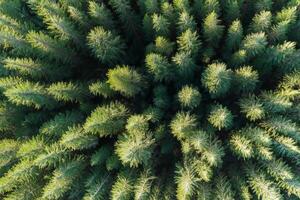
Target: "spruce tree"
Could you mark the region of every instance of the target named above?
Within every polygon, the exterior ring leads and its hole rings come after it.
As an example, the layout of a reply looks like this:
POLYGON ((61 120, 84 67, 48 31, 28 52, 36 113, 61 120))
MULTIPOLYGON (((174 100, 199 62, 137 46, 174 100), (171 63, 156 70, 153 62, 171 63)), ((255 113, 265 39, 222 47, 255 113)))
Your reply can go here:
POLYGON ((300 198, 300 27, 299 0, 91 0, 0 0, 0 200, 167 200, 295 200, 300 198))

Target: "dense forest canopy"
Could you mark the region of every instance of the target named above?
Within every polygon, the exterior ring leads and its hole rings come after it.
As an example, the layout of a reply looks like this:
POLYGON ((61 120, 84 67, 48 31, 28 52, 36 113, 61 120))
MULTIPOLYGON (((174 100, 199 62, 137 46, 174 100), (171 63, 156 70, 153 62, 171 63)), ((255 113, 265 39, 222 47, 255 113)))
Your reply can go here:
POLYGON ((0 0, 0 199, 7 200, 215 200, 300 200, 300 0, 86 0, 0 0))

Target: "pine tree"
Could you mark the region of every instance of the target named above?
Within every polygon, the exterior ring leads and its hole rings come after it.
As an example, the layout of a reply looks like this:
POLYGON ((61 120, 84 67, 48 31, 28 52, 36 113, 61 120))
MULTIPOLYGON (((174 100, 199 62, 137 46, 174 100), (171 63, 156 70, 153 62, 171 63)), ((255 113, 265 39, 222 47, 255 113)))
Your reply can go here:
POLYGON ((103 3, 99 4, 93 1, 89 1, 88 8, 88 12, 91 17, 93 21, 93 23, 97 24, 97 25, 106 28, 104 29, 113 30, 115 27, 115 23, 112 18, 112 12, 106 7, 108 6, 103 3))
POLYGON ((255 15, 250 26, 251 33, 252 32, 261 32, 259 31, 267 32, 271 25, 271 20, 272 16, 270 11, 263 11, 258 14, 255 15))
POLYGON ((53 96, 56 100, 60 101, 64 101, 66 102, 70 101, 77 102, 84 100, 86 97, 86 93, 85 89, 83 85, 76 84, 69 82, 70 83, 64 82, 58 82, 54 84, 51 84, 47 89, 49 94, 53 96))
POLYGON ((176 68, 176 73, 183 81, 187 79, 188 77, 192 77, 193 74, 197 67, 194 60, 190 54, 189 52, 185 52, 181 51, 181 52, 176 53, 172 59, 173 62, 176 68))
POLYGON ((105 64, 111 64, 116 62, 122 59, 122 55, 124 54, 124 44, 120 37, 121 36, 116 36, 110 31, 105 30, 103 27, 95 27, 95 28, 91 30, 87 37, 89 46, 92 50, 97 58, 102 62, 105 64))
POLYGON ((68 130, 68 127, 70 127, 83 121, 83 113, 80 112, 75 110, 67 110, 69 111, 59 113, 54 116, 54 117, 49 119, 49 120, 44 122, 41 126, 39 131, 42 135, 47 136, 47 135, 51 137, 60 137, 64 132, 68 130))
POLYGON ((204 21, 203 28, 203 34, 209 46, 214 47, 218 46, 218 44, 222 36, 224 29, 224 28, 221 24, 220 26, 220 21, 216 12, 214 11, 207 15, 207 16, 204 21))
POLYGON ((254 68, 250 66, 243 66, 243 67, 236 69, 234 74, 235 78, 233 78, 233 84, 236 89, 237 92, 249 93, 254 91, 255 90, 259 80, 258 79, 258 72, 252 69, 254 68))
POLYGON ((250 34, 246 36, 242 43, 242 47, 241 48, 247 52, 245 53, 249 56, 247 57, 252 57, 257 55, 261 53, 265 48, 266 44, 267 46, 266 36, 264 32, 260 32, 256 33, 250 34))
POLYGON ((3 67, 9 71, 16 72, 16 73, 21 75, 22 76, 29 76, 36 79, 45 78, 43 79, 53 80, 60 79, 68 76, 68 73, 62 74, 59 71, 64 69, 58 66, 57 67, 50 65, 46 63, 42 63, 42 62, 38 60, 34 60, 30 58, 12 58, 8 57, 4 59, 3 60, 3 67))
POLYGON ((64 196, 64 193, 69 190, 74 183, 75 185, 75 181, 78 176, 80 176, 81 170, 84 170, 84 165, 83 160, 76 160, 74 161, 70 161, 66 164, 63 165, 54 171, 49 183, 44 187, 43 195, 42 198, 45 199, 59 199, 64 196))
POLYGON ((167 58, 159 54, 151 53, 149 54, 148 54, 145 61, 146 61, 146 65, 150 73, 154 74, 154 79, 158 81, 164 81, 162 80, 168 81, 173 78, 174 74, 171 72, 174 71, 173 66, 168 62, 167 58))
POLYGON ((85 131, 90 132, 94 134, 98 134, 101 136, 108 136, 122 131, 124 125, 125 125, 128 114, 129 114, 127 108, 122 104, 118 102, 113 102, 115 103, 111 103, 108 105, 100 106, 95 109, 87 119, 84 125, 84 127, 85 131))
POLYGON ((0 199, 7 200, 173 200, 256 200, 300 200, 300 105, 300 66, 299 33, 300 29, 299 0, 192 0, 0 0, 0 199))
POLYGON ((183 107, 194 108, 198 106, 199 106, 201 99, 201 95, 197 89, 192 87, 186 86, 185 86, 179 91, 178 96, 179 101, 183 107))
POLYGON ((174 43, 169 41, 168 39, 161 36, 158 36, 155 40, 155 51, 161 54, 166 56, 170 56, 174 50, 174 43))
POLYGON ((196 31, 194 32, 192 32, 193 29, 188 28, 187 30, 182 33, 179 37, 177 41, 179 47, 179 51, 185 52, 189 54, 193 57, 197 56, 197 55, 199 52, 201 45, 201 41, 200 43, 199 37, 196 31))
POLYGON ((233 117, 231 113, 227 108, 222 106, 223 105, 213 105, 208 117, 208 121, 216 128, 220 130, 224 128, 226 129, 231 127, 233 122, 233 117))
POLYGON ((133 96, 140 92, 144 89, 145 85, 145 81, 141 75, 136 71, 128 66, 117 66, 116 68, 112 69, 109 70, 107 75, 108 77, 108 82, 111 88, 116 91, 120 92, 126 96, 133 96))
POLYGON ((241 98, 239 103, 240 105, 242 115, 243 114, 251 121, 255 121, 264 118, 265 114, 265 110, 262 103, 257 97, 253 95, 249 95, 249 96, 241 98))
POLYGON ((178 174, 176 178, 177 186, 177 192, 176 190, 177 195, 177 199, 189 199, 192 197, 196 190, 196 185, 199 180, 196 179, 198 179, 195 175, 193 171, 193 169, 191 169, 188 167, 177 167, 179 168, 177 172, 178 174))
POLYGON ((91 174, 87 180, 85 184, 86 191, 87 191, 82 199, 87 200, 102 199, 108 196, 108 193, 112 183, 112 175, 109 173, 104 173, 94 170, 91 174))
POLYGON ((36 52, 37 55, 40 55, 40 57, 48 57, 55 61, 60 61, 66 63, 71 63, 75 58, 75 52, 69 47, 65 41, 59 40, 51 37, 42 32, 31 31, 26 35, 26 39, 36 52))
POLYGON ((179 112, 181 113, 177 113, 175 117, 172 121, 170 127, 171 125, 171 130, 175 137, 176 137, 179 139, 186 137, 186 135, 190 134, 191 133, 196 129, 197 125, 197 120, 195 116, 190 114, 191 113, 179 112))
POLYGON ((138 165, 142 164, 147 165, 150 160, 152 152, 154 141, 150 136, 146 136, 145 133, 141 132, 137 132, 135 133, 131 133, 120 136, 116 143, 116 152, 120 159, 124 165, 128 165, 131 167, 138 167, 138 165))
POLYGON ((167 19, 162 15, 156 14, 156 13, 152 15, 152 25, 156 35, 159 36, 163 36, 168 37, 170 31, 170 27, 169 29, 170 24, 168 20, 169 19, 167 19))
POLYGON ((243 34, 243 28, 240 21, 239 20, 234 20, 228 29, 228 32, 226 38, 226 50, 230 51, 235 50, 239 47, 241 40, 242 42, 243 34))
POLYGON ((65 147, 70 149, 75 150, 88 149, 93 147, 97 145, 98 142, 97 137, 93 136, 94 135, 89 135, 85 133, 83 128, 79 126, 72 126, 74 127, 70 127, 69 130, 64 133, 61 139, 60 144, 65 147))
POLYGON ((105 98, 111 97, 115 95, 116 93, 110 86, 108 82, 106 81, 98 81, 96 82, 95 82, 90 85, 89 84, 89 89, 92 94, 96 96, 103 96, 105 98))
POLYGON ((231 86, 231 71, 228 69, 226 69, 226 65, 223 63, 214 63, 212 64, 211 64, 207 67, 202 75, 202 83, 203 85, 213 97, 216 96, 221 96, 226 94, 229 90, 231 86))
POLYGON ((45 91, 45 87, 37 83, 34 83, 27 81, 18 84, 12 87, 5 91, 4 95, 12 102, 18 105, 23 105, 30 106, 34 107, 38 109, 43 108, 41 107, 51 108, 55 107, 56 103, 45 91))
POLYGON ((169 106, 169 104, 168 104, 170 100, 170 98, 168 94, 167 87, 163 86, 164 85, 159 85, 155 87, 153 91, 154 95, 153 102, 156 107, 163 109, 167 109, 169 106))

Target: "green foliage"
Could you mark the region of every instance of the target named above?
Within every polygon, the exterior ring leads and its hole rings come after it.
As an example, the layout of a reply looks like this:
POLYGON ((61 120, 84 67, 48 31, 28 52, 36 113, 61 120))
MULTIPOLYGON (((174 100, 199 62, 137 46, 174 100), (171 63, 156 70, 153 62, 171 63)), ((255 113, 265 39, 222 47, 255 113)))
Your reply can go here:
POLYGON ((148 119, 146 116, 142 115, 132 115, 127 121, 126 130, 130 133, 145 133, 149 130, 149 126, 148 119))
POLYGON ((172 79, 174 75, 173 72, 174 74, 173 66, 168 62, 167 58, 161 55, 153 53, 146 55, 146 65, 150 73, 151 73, 154 75, 154 79, 157 81, 164 81, 162 80, 168 81, 172 79))
POLYGON ((181 51, 185 52, 189 54, 193 57, 197 56, 198 53, 201 46, 201 41, 200 43, 199 37, 196 31, 194 32, 191 31, 194 29, 189 28, 181 34, 178 39, 177 42, 179 46, 178 48, 180 52, 181 51))
POLYGON ((110 83, 100 81, 96 81, 98 82, 92 83, 93 84, 89 85, 89 89, 92 94, 95 95, 103 96, 104 98, 108 98, 114 96, 116 92, 113 90, 111 88, 109 84, 110 83))
POLYGON ((269 159, 272 155, 271 156, 272 153, 268 151, 268 147, 270 146, 271 141, 269 137, 262 129, 258 128, 250 127, 246 127, 233 134, 230 140, 231 146, 233 150, 233 152, 237 154, 240 157, 244 159, 248 159, 255 156, 264 158, 269 159))
POLYGON ((116 148, 116 152, 120 159, 124 165, 128 165, 131 167, 138 167, 138 165, 142 164, 146 165, 149 163, 153 149, 154 139, 152 139, 150 134, 148 133, 138 132, 135 132, 131 133, 126 133, 120 136, 117 141, 115 146, 116 148))
POLYGON ((10 57, 3 59, 4 67, 4 68, 10 71, 15 71, 19 74, 25 76, 30 76, 34 78, 38 78, 55 79, 62 77, 66 76, 59 73, 62 68, 56 68, 48 64, 43 63, 38 60, 33 60, 30 58, 8 58, 10 57))
POLYGON ((1 28, 2 30, 0 34, 0 41, 1 47, 2 45, 4 49, 13 48, 16 53, 23 53, 27 52, 28 53, 31 49, 27 46, 29 46, 27 42, 25 40, 20 34, 13 30, 10 30, 6 28, 1 28))
POLYGON ((186 137, 186 135, 187 135, 196 129, 197 124, 195 116, 190 114, 191 113, 180 112, 176 114, 176 115, 172 121, 170 127, 171 125, 171 130, 175 137, 176 137, 179 139, 186 137))
POLYGON ((164 109, 168 108, 169 104, 170 98, 168 95, 167 89, 166 87, 162 85, 157 85, 159 86, 155 87, 153 91, 154 95, 153 101, 154 105, 158 107, 159 108, 164 109))
POLYGON ((24 82, 25 81, 21 78, 16 76, 14 77, 12 77, 8 76, 10 77, 4 77, 0 79, 0 88, 2 91, 3 93, 3 91, 8 89, 9 88, 13 87, 19 84, 24 82))
POLYGON ((166 36, 166 38, 169 34, 170 30, 169 25, 170 27, 170 24, 166 18, 164 16, 160 15, 159 15, 155 13, 154 15, 153 13, 152 20, 153 28, 155 31, 156 35, 161 36, 166 36))
POLYGON ((106 169, 109 171, 116 170, 120 169, 121 165, 121 161, 120 161, 118 156, 116 154, 112 154, 106 161, 106 169))
POLYGON ((250 34, 246 36, 242 43, 242 49, 245 50, 248 56, 251 57, 255 56, 261 53, 265 48, 267 44, 266 36, 264 32, 260 32, 256 33, 250 34))
POLYGON ((229 109, 219 104, 215 105, 213 105, 208 117, 208 121, 216 128, 220 130, 224 128, 227 129, 231 127, 233 123, 233 116, 229 109))
POLYGON ((252 21, 250 28, 252 32, 268 31, 271 25, 271 20, 272 16, 270 11, 263 11, 258 14, 255 15, 252 21))
POLYGON ((195 6, 194 4, 195 10, 196 13, 197 11, 199 19, 200 18, 203 18, 209 14, 209 13, 214 12, 218 14, 220 13, 220 5, 219 1, 215 0, 201 0, 199 1, 195 1, 195 6))
POLYGON ((11 102, 17 105, 21 105, 33 107, 37 109, 39 109, 43 107, 50 109, 55 107, 56 103, 47 93, 44 86, 39 84, 40 83, 34 83, 27 81, 18 84, 6 90, 4 94, 11 102))
POLYGON ((110 30, 114 28, 114 22, 112 18, 112 14, 111 12, 104 3, 99 4, 93 1, 89 1, 88 10, 88 12, 92 19, 94 23, 105 28, 106 29, 110 30))
MULTIPOLYGON (((208 166, 217 167, 221 165, 223 161, 222 159, 224 155, 224 149, 220 141, 214 138, 210 138, 208 141, 208 143, 205 149, 205 151, 203 151, 203 158, 204 162, 206 162, 208 166)), ((206 170, 209 176, 209 169, 206 169, 206 170)))
MULTIPOLYGON (((22 161, 13 166, 5 175, 5 176, 0 179, 0 194, 14 190, 12 189, 19 186, 17 185, 19 184, 28 184, 28 189, 32 186, 30 182, 30 181, 34 181, 34 178, 38 178, 36 176, 39 171, 37 167, 32 165, 32 162, 29 160, 22 160, 22 161)), ((27 196, 31 197, 29 196, 34 196, 40 193, 40 191, 36 191, 29 195, 27 196)), ((23 188, 24 190, 24 186, 22 186, 23 188)))
POLYGON ((77 45, 81 45, 82 39, 79 32, 76 29, 73 23, 69 20, 59 16, 53 15, 50 17, 48 17, 44 19, 45 24, 47 24, 47 28, 56 36, 63 40, 73 40, 77 45))
POLYGON ((240 21, 238 20, 234 20, 228 29, 228 31, 226 39, 226 46, 229 50, 233 50, 238 48, 242 40, 243 36, 243 28, 240 21))
POLYGON ((269 131, 270 132, 277 134, 282 134, 289 137, 295 139, 293 140, 299 141, 300 139, 300 138, 298 135, 298 131, 299 127, 296 124, 289 120, 281 116, 275 116, 277 117, 272 117, 262 123, 263 127, 269 131))
POLYGON ((224 27, 221 25, 220 24, 220 19, 219 21, 218 16, 214 11, 207 15, 207 16, 204 21, 203 28, 203 34, 208 44, 212 46, 213 47, 217 47, 219 42, 222 37, 223 31, 224 31, 224 27))
POLYGON ((283 112, 292 106, 292 104, 289 99, 276 92, 266 91, 261 94, 263 103, 266 110, 267 110, 272 113, 283 112))
POLYGON ((83 114, 77 111, 68 111, 64 113, 59 113, 56 115, 53 118, 46 122, 42 124, 40 128, 40 132, 42 135, 57 136, 61 136, 68 128, 69 127, 78 123, 82 121, 83 119, 83 114))
POLYGON ((50 36, 40 32, 31 31, 26 35, 26 39, 37 52, 38 55, 39 53, 41 57, 48 57, 53 60, 56 61, 60 61, 68 63, 72 61, 74 59, 75 55, 74 51, 69 47, 67 46, 66 42, 56 39, 50 37, 50 36))
POLYGON ((230 141, 232 146, 233 151, 240 157, 245 159, 253 156, 253 147, 251 145, 251 141, 247 138, 240 134, 236 134, 232 136, 230 141))
POLYGON ((231 84, 231 71, 228 69, 226 69, 226 65, 223 63, 215 63, 211 64, 207 67, 202 75, 202 84, 208 91, 211 95, 212 97, 216 97, 221 96, 226 94, 230 88, 231 84))
POLYGON ((5 101, 0 103, 0 110, 2 114, 0 116, 0 130, 3 132, 10 132, 16 130, 16 124, 23 116, 15 106, 5 101))
POLYGON ((197 183, 198 181, 193 171, 193 169, 191 169, 188 167, 178 167, 177 172, 176 183, 177 181, 177 189, 176 194, 177 192, 177 199, 191 199, 196 190, 197 183))
POLYGON ((108 77, 108 82, 113 90, 117 91, 127 96, 131 97, 142 91, 145 84, 145 83, 142 76, 136 71, 130 67, 128 66, 117 66, 116 68, 112 69, 109 70, 107 75, 108 77))
POLYGON ((86 95, 86 91, 84 90, 85 88, 81 85, 75 84, 71 82, 67 83, 68 82, 57 82, 57 83, 50 85, 47 89, 48 93, 53 96, 56 100, 68 102, 69 101, 74 102, 78 102, 83 100, 86 95))
POLYGON ((224 2, 225 10, 225 20, 230 23, 231 22, 241 17, 242 13, 241 14, 241 9, 243 1, 244 0, 227 0, 224 2))
POLYGON ((58 143, 54 143, 50 146, 48 146, 36 157, 37 158, 33 161, 35 165, 41 168, 52 167, 57 166, 65 161, 69 155, 70 152, 66 150, 66 148, 62 146, 58 143))
POLYGON ((265 116, 265 111, 262 103, 254 95, 250 95, 250 96, 242 98, 239 103, 240 104, 241 112, 251 121, 255 121, 261 119, 265 116))
POLYGON ((214 198, 217 200, 233 200, 234 198, 234 194, 232 190, 232 187, 228 180, 226 180, 226 177, 220 176, 216 181, 216 188, 214 192, 214 198))
POLYGON ((192 16, 191 16, 186 12, 185 11, 181 13, 180 14, 178 21, 179 32, 183 32, 189 30, 193 30, 193 32, 196 28, 196 23, 192 16))
POLYGON ((115 102, 108 105, 100 106, 95 109, 87 119, 84 125, 84 130, 88 132, 90 132, 94 134, 99 134, 100 137, 116 134, 122 131, 124 128, 128 114, 128 111, 126 107, 122 104, 118 102, 115 102))
POLYGON ((108 196, 108 192, 111 186, 112 180, 112 175, 108 173, 103 173, 95 170, 91 175, 86 182, 85 187, 86 185, 87 191, 82 199, 87 200, 99 200, 103 199, 108 196))
POLYGON ((63 197, 66 191, 70 190, 71 186, 75 183, 76 179, 80 176, 82 170, 84 170, 84 165, 83 160, 74 160, 76 161, 71 161, 66 164, 63 165, 54 171, 52 176, 48 184, 46 185, 44 189, 42 198, 45 199, 59 199, 63 197))
POLYGON ((124 54, 124 44, 120 37, 115 35, 110 31, 105 30, 103 27, 97 27, 90 31, 90 32, 87 37, 89 47, 90 47, 97 58, 102 62, 106 64, 111 64, 116 62, 122 59, 122 55, 124 54))
POLYGON ((148 171, 144 171, 146 172, 142 172, 139 177, 138 177, 136 182, 134 186, 134 199, 139 200, 148 199, 151 193, 151 188, 153 181, 156 178, 153 176, 150 175, 152 174, 148 171))
POLYGON ((126 33, 126 37, 131 38, 131 39, 136 36, 139 31, 140 26, 139 21, 139 19, 133 8, 131 7, 130 2, 131 1, 125 0, 120 0, 122 1, 116 0, 109 0, 108 2, 111 6, 115 12, 115 15, 117 15, 122 25, 122 27, 125 31, 126 33))
POLYGON ((123 175, 119 175, 117 178, 117 179, 112 187, 111 196, 110 198, 113 200, 124 200, 131 199, 133 196, 133 187, 132 182, 133 182, 132 178, 127 176, 127 177, 123 175))
POLYGON ((249 177, 250 175, 249 182, 250 186, 258 197, 264 200, 272 200, 270 199, 277 200, 282 199, 282 195, 279 192, 278 188, 273 186, 271 181, 270 181, 267 179, 265 174, 263 173, 250 168, 248 174, 249 177))
POLYGON ((166 55, 167 56, 171 55, 174 50, 174 43, 169 41, 168 39, 161 36, 158 36, 155 40, 155 50, 159 53, 163 55, 166 55))
POLYGON ((299 0, 172 0, 0 0, 0 199, 7 200, 172 200, 295 200, 300 198, 299 179, 300 155, 300 66, 299 33, 300 29, 299 0))
POLYGON ((44 139, 43 139, 36 137, 37 138, 33 138, 27 141, 22 144, 21 145, 17 153, 17 156, 20 158, 30 159, 34 158, 42 152, 43 152, 45 147, 45 143, 44 139))
POLYGON ((201 95, 199 91, 195 88, 187 86, 185 86, 179 91, 178 96, 179 101, 183 107, 194 108, 198 106, 199 106, 201 99, 201 95))
POLYGON ((64 133, 61 139, 60 144, 65 147, 74 150, 78 150, 91 148, 97 145, 98 142, 97 137, 93 136, 94 135, 89 135, 85 133, 83 128, 79 126, 74 126, 70 128, 69 129, 68 131, 64 133))
POLYGON ((6 140, 1 140, 1 147, 0 162, 0 166, 3 167, 7 165, 12 164, 16 158, 16 154, 18 150, 19 146, 19 144, 18 142, 13 140, 5 139, 6 140))
POLYGON ((195 70, 196 66, 196 65, 193 58, 191 56, 189 52, 185 52, 181 51, 177 53, 176 53, 172 60, 176 68, 177 75, 179 75, 182 79, 183 81, 187 79, 187 78, 192 76, 195 70))
POLYGON ((109 157, 111 155, 112 149, 110 146, 106 145, 101 147, 91 156, 91 166, 97 165, 101 165, 101 164, 105 163, 105 162, 109 157))
POLYGON ((249 66, 244 66, 235 70, 234 78, 234 82, 233 84, 236 92, 240 92, 245 93, 253 92, 255 90, 259 80, 258 73, 257 71, 253 70, 253 67, 249 66))

